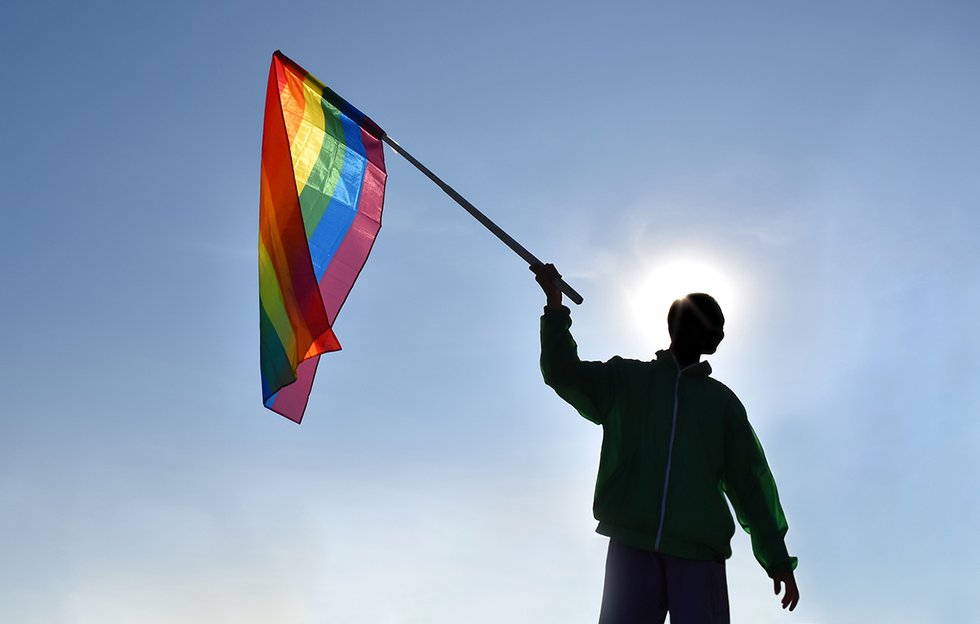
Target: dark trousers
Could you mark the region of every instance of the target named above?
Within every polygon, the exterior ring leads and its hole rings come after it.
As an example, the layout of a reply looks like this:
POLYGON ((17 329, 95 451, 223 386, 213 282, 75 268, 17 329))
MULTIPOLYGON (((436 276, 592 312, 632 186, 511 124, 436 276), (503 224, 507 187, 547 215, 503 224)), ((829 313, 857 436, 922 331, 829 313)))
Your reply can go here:
POLYGON ((607 555, 602 603, 599 624, 663 624, 669 611, 672 624, 726 624, 730 623, 725 565, 723 561, 699 561, 683 559, 660 553, 630 547, 611 539, 607 555))

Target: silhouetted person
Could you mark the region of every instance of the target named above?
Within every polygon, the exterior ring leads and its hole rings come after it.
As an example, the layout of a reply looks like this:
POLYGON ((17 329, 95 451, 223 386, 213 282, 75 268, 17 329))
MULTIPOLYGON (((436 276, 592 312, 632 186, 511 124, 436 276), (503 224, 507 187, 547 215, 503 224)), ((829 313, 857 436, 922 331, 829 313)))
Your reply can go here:
POLYGON ((726 494, 742 526, 750 532, 754 554, 773 581, 776 595, 785 583, 782 606, 793 611, 800 597, 793 573, 798 560, 789 556, 784 541, 787 525, 764 453, 739 400, 731 390, 709 376, 711 368, 701 355, 714 353, 724 336, 724 316, 715 299, 703 293, 691 294, 674 302, 668 313, 670 349, 659 351, 653 361, 626 360, 617 356, 604 363, 580 361, 570 330, 570 310, 563 305, 554 265, 531 266, 548 300, 541 321, 541 367, 545 382, 587 419, 604 427, 594 504, 597 532, 610 538, 599 624, 641 624, 663 623, 669 610, 672 624, 729 623, 729 611, 725 565, 735 527, 725 499, 726 494))

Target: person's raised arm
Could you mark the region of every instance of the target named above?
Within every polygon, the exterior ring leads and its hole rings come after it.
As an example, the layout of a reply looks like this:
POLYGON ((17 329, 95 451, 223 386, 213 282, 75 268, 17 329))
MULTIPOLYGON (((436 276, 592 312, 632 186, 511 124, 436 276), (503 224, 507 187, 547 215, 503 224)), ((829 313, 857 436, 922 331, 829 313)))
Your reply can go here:
POLYGON ((546 384, 587 419, 597 424, 604 424, 611 407, 615 392, 614 388, 615 378, 613 361, 605 363, 579 360, 577 346, 570 332, 572 322, 569 309, 562 304, 562 293, 558 284, 559 274, 552 264, 538 264, 530 267, 546 296, 547 304, 541 319, 541 370, 546 384))

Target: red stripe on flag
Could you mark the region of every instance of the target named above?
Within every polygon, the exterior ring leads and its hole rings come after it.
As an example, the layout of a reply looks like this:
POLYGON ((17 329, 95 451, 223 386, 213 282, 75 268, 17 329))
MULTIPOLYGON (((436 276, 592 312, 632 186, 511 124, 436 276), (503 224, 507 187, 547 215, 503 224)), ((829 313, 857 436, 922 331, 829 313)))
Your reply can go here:
POLYGON ((314 356, 299 364, 297 374, 303 373, 299 380, 280 389, 273 410, 297 422, 302 418, 316 366, 317 353, 341 349, 328 321, 313 270, 297 192, 279 88, 279 68, 274 58, 270 72, 266 103, 262 150, 262 164, 263 182, 260 197, 260 239, 268 252, 277 276, 288 318, 296 339, 296 353, 291 355, 299 361, 308 356, 314 356))

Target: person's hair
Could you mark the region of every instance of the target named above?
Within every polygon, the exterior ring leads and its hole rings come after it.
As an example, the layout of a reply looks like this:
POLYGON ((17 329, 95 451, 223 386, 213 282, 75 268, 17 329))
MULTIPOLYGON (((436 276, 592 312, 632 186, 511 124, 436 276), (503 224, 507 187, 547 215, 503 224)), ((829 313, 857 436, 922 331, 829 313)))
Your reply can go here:
POLYGON ((682 298, 675 300, 670 307, 667 318, 669 331, 671 335, 683 324, 689 323, 693 320, 705 328, 721 328, 724 324, 724 316, 718 302, 710 295, 703 293, 691 293, 682 298))

